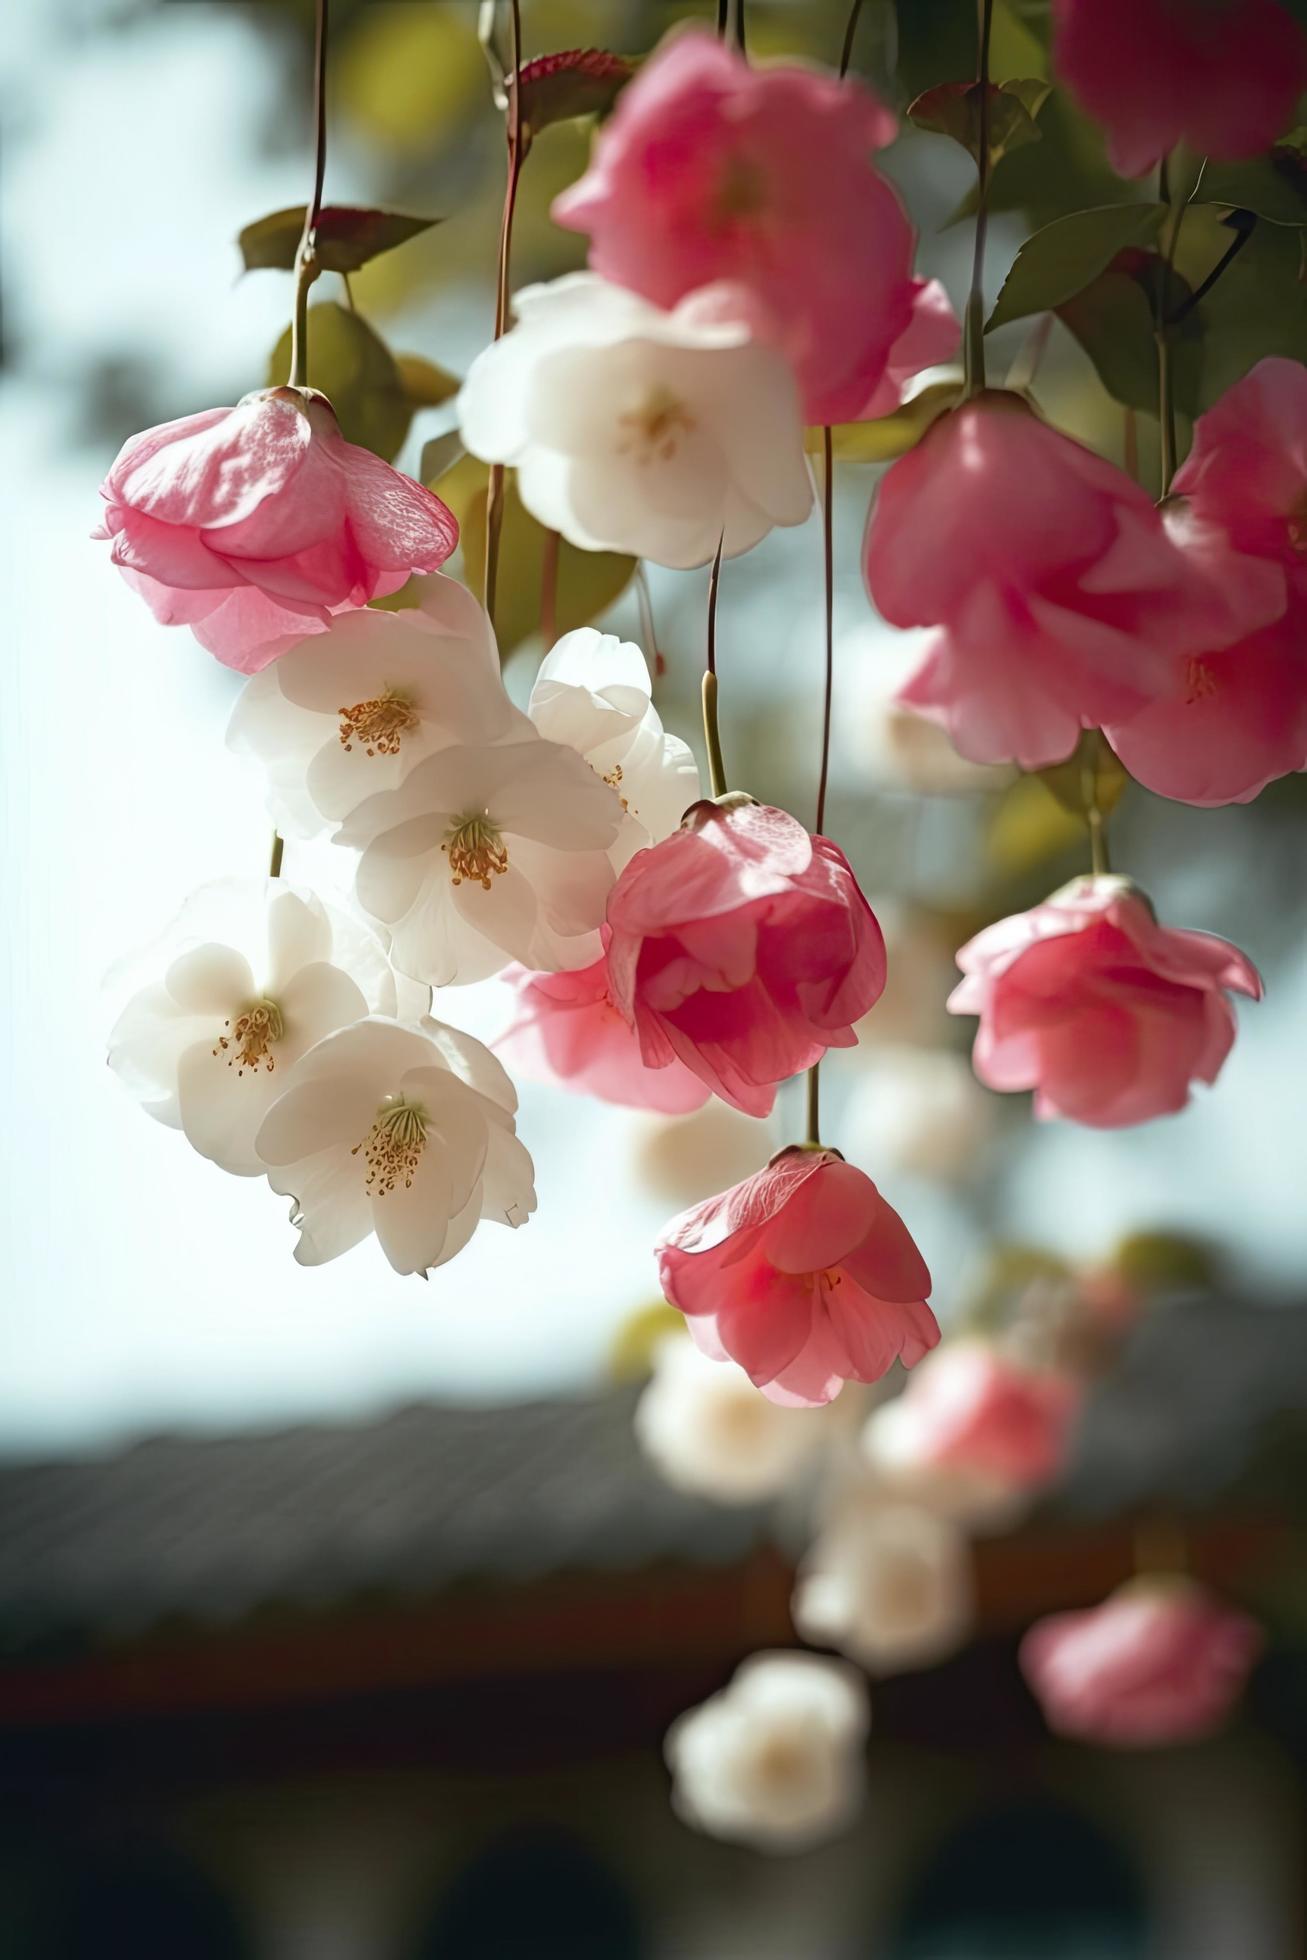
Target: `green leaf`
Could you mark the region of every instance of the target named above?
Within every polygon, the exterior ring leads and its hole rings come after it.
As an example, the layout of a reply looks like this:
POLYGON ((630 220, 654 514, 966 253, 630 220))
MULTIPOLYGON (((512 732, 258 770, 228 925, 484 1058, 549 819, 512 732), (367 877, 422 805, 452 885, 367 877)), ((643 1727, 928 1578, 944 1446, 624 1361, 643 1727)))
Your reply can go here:
POLYGON ((607 112, 635 71, 632 60, 598 49, 577 49, 541 56, 523 65, 519 73, 522 124, 528 140, 550 125, 580 116, 607 112))
MULTIPOLYGON (((328 395, 346 438, 389 461, 393 461, 407 436, 413 411, 399 367, 382 340, 357 313, 330 301, 311 306, 308 313, 308 384, 328 395)), ((268 368, 268 385, 284 384, 289 369, 291 335, 288 327, 272 353, 268 368)))
MULTIPOLYGON (((1033 77, 989 86, 988 154, 991 168, 1006 154, 1040 139, 1036 118, 1051 91, 1051 84, 1033 77)), ((918 127, 952 137, 979 163, 982 91, 978 82, 939 84, 917 97, 907 110, 908 118, 918 127)))
POLYGON ((1114 1249, 1109 1262, 1131 1286, 1144 1290, 1210 1290, 1217 1282, 1219 1275, 1219 1255, 1211 1243, 1188 1235, 1162 1232, 1138 1232, 1123 1238, 1114 1249))
MULTIPOLYGON (((955 405, 962 392, 961 381, 945 381, 928 386, 889 415, 861 422, 839 425, 833 429, 833 455, 844 462, 881 463, 895 459, 911 450, 940 415, 955 405)), ((809 454, 821 454, 823 449, 822 429, 814 426, 806 431, 805 442, 809 454)))
POLYGON ((1086 820, 1092 803, 1104 814, 1111 813, 1130 779, 1128 773, 1097 730, 1083 732, 1075 753, 1063 763, 1035 772, 1039 780, 1065 811, 1086 820))
POLYGON ((462 384, 460 378, 421 356, 413 355, 397 355, 395 359, 405 394, 414 408, 439 406, 452 399, 458 392, 462 384))
MULTIPOLYGON (((369 208, 326 206, 321 209, 315 231, 315 257, 321 269, 341 273, 354 272, 372 259, 434 226, 441 220, 369 208)), ((277 211, 244 227, 237 237, 245 271, 268 268, 290 270, 294 267, 305 218, 304 205, 277 211)))
MULTIPOLYGON (((538 631, 547 532, 520 502, 514 470, 505 471, 505 480, 495 624, 501 655, 506 655, 538 631)), ((585 552, 561 539, 558 550, 555 628, 559 634, 589 624, 615 602, 635 575, 636 559, 609 552, 585 552)), ((483 598, 488 466, 466 455, 435 483, 429 484, 459 519, 465 582, 478 598, 483 598)))
POLYGON ((1297 129, 1264 156, 1238 163, 1208 162, 1202 176, 1198 194, 1202 202, 1247 210, 1271 223, 1298 227, 1307 226, 1307 129, 1297 129))
POLYGON ((419 480, 430 489, 453 468, 466 454, 460 428, 456 427, 427 441, 422 448, 418 473, 419 480))
MULTIPOLYGON (((1110 396, 1122 405, 1156 416, 1159 408, 1159 380, 1154 326, 1155 312, 1154 293, 1163 265, 1158 255, 1133 248, 1118 255, 1109 267, 1081 291, 1054 310, 1083 348, 1110 396)), ((1193 313, 1171 330, 1173 394, 1178 412, 1193 417, 1203 362, 1201 321, 1193 313)), ((1193 288, 1173 272, 1168 288, 1168 312, 1179 313, 1193 288)))
POLYGON ((1097 278, 1123 249, 1148 243, 1159 232, 1168 207, 1158 202, 1100 207, 1058 218, 1035 233, 1020 249, 986 325, 986 331, 1039 312, 1058 308, 1097 278))

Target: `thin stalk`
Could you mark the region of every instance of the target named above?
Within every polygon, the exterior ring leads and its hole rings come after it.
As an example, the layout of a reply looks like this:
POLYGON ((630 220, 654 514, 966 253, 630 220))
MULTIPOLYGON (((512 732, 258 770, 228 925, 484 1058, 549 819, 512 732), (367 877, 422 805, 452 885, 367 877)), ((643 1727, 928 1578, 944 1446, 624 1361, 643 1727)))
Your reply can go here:
POLYGON ((1167 205, 1172 222, 1161 276, 1156 293, 1154 311, 1158 377, 1161 480, 1159 501, 1168 495, 1176 464, 1176 430, 1173 371, 1170 337, 1171 323, 1167 317, 1174 266, 1186 204, 1173 208, 1168 159, 1164 157, 1159 167, 1158 198, 1167 205))
POLYGON ((820 1060, 809 1068, 806 1079, 806 1142, 813 1146, 820 1146, 820 1060))
POLYGON ((278 830, 274 829, 271 842, 268 873, 269 878, 276 879, 281 876, 284 851, 284 839, 278 830))
POLYGON ((545 534, 542 563, 539 621, 541 637, 547 653, 557 640, 557 601, 560 536, 556 530, 548 530, 545 534))
POLYGON ((747 56, 745 14, 746 0, 736 0, 735 9, 735 39, 736 47, 741 56, 747 56))
POLYGON ((637 564, 635 582, 641 622, 641 630, 646 657, 651 659, 654 679, 661 678, 666 671, 666 660, 658 644, 650 590, 644 560, 637 564))
POLYGON ((992 33, 993 0, 978 0, 978 67, 979 113, 977 165, 978 171, 977 207, 971 283, 966 312, 965 359, 967 396, 974 395, 986 386, 984 334, 985 305, 984 296, 984 265, 987 236, 990 171, 989 145, 990 125, 990 49, 992 33))
POLYGON ((1092 873, 1095 877, 1109 874, 1110 868, 1105 817, 1098 799, 1097 764, 1103 739, 1100 733, 1096 741, 1085 744, 1087 752, 1081 764, 1081 798, 1089 835, 1092 873))
POLYGON ((709 768, 710 792, 714 797, 726 794, 727 782, 718 723, 718 686, 716 668, 716 617, 723 541, 720 537, 710 573, 708 596, 706 649, 706 664, 702 687, 702 707, 704 734, 709 768))
MULTIPOLYGON (((523 159, 520 88, 518 82, 521 66, 521 33, 520 0, 510 0, 512 35, 512 75, 508 95, 507 145, 508 153, 506 185, 498 248, 494 339, 502 337, 507 329, 510 293, 512 231, 519 180, 523 159)), ((484 582, 484 604, 493 624, 503 515, 505 467, 497 463, 490 466, 487 489, 484 582)))
POLYGON ((847 75, 851 62, 857 28, 864 0, 853 0, 846 27, 838 72, 841 80, 847 75))
POLYGON ((289 383, 292 387, 308 386, 308 291, 320 271, 315 252, 316 234, 324 190, 326 159, 326 75, 328 40, 328 0, 316 0, 314 70, 315 171, 312 199, 306 207, 304 225, 295 259, 295 287, 289 383))
POLYGON ((823 530, 825 665, 822 732, 815 829, 818 834, 824 831, 829 771, 832 720, 834 660, 833 454, 832 429, 827 425, 823 430, 823 530))
POLYGON ((1230 245, 1217 263, 1181 306, 1165 323, 1168 329, 1172 329, 1184 322, 1212 289, 1241 252, 1251 237, 1256 226, 1256 218, 1248 214, 1250 220, 1237 231, 1230 245))

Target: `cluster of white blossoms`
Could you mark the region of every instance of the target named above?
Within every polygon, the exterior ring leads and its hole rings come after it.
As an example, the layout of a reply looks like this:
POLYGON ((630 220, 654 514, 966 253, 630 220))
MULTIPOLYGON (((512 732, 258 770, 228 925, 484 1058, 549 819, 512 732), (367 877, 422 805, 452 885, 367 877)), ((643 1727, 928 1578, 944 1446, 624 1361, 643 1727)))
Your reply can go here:
POLYGON ((532 1161, 515 1134, 516 1094, 501 1065, 480 1042, 430 1017, 431 988, 487 978, 515 960, 538 972, 582 968, 599 956, 607 892, 633 852, 669 834, 698 793, 697 769, 685 744, 662 731, 641 650, 587 628, 564 636, 543 663, 525 714, 506 695, 488 615, 461 585, 435 574, 410 611, 349 611, 248 681, 231 718, 230 743, 263 765, 273 821, 294 839, 324 835, 356 853, 354 913, 280 878, 210 885, 193 894, 162 939, 114 978, 126 998, 109 1039, 109 1064, 153 1117, 182 1131, 196 1150, 236 1176, 261 1176, 291 1201, 301 1264, 326 1262, 373 1233, 396 1271, 425 1273, 454 1256, 484 1217, 516 1227, 535 1210, 532 1161))

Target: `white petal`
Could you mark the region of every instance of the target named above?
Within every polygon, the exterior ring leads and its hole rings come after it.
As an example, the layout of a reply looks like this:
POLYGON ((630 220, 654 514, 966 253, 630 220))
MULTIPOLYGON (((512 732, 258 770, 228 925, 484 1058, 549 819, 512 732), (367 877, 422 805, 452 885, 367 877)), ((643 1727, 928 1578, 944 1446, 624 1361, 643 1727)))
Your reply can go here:
POLYGON ((197 947, 173 960, 165 975, 164 985, 178 1006, 192 1013, 224 1018, 235 1008, 245 1005, 256 996, 255 982, 249 963, 230 946, 211 943, 197 947))
POLYGON ((230 1053, 214 1053, 212 1046, 199 1042, 181 1058, 178 1077, 178 1101, 183 1131, 194 1150, 236 1176, 261 1175, 267 1166, 254 1148, 254 1139, 267 1112, 282 1090, 277 1068, 241 1069, 230 1053))
POLYGON ((108 1037, 108 1063, 128 1091, 157 1119, 176 1128, 181 1125, 177 1104, 177 1070, 183 1053, 212 1032, 211 1016, 195 1016, 182 1009, 161 984, 141 990, 127 1003, 108 1037))
POLYGON ((321 903, 315 897, 287 889, 275 893, 270 899, 267 915, 267 963, 264 979, 264 992, 277 1000, 302 966, 325 959, 330 954, 332 942, 331 924, 321 903))
POLYGON ((410 1185, 399 1182, 390 1191, 371 1195, 372 1226, 391 1266, 401 1274, 423 1272, 440 1263, 451 1212, 451 1170, 448 1151, 437 1135, 427 1135, 410 1185))
POLYGON ((491 1100, 511 1116, 517 1110, 518 1098, 510 1077, 497 1057, 476 1038, 428 1015, 421 1021, 421 1028, 436 1044, 452 1070, 463 1082, 491 1100))
POLYGON ((328 961, 318 961, 304 966, 276 997, 283 1016, 284 1034, 277 1046, 276 1061, 289 1065, 323 1037, 367 1016, 370 1005, 356 983, 343 969, 328 961))

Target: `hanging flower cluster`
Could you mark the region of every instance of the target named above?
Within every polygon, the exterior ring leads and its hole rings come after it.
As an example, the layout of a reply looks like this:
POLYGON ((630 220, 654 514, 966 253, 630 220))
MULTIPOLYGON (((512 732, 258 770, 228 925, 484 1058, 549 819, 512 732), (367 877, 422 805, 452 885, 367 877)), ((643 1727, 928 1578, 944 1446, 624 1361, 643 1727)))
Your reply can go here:
MULTIPOLYGON (((268 878, 201 889, 140 966, 109 1039, 110 1064, 145 1108, 220 1167, 290 1198, 300 1263, 316 1266, 373 1235, 396 1272, 423 1274, 455 1257, 484 1218, 517 1227, 534 1211, 533 1176, 506 1067, 606 1102, 675 1115, 718 1101, 759 1118, 806 1072, 807 1131, 726 1191, 697 1198, 658 1238, 658 1276, 691 1335, 661 1353, 637 1422, 645 1446, 675 1482, 741 1503, 816 1472, 842 1390, 921 1364, 906 1392, 872 1412, 798 1579, 795 1625, 875 1671, 932 1664, 964 1640, 973 1614, 969 1534, 1010 1520, 1061 1472, 1084 1394, 1072 1369, 987 1335, 941 1346, 922 1252, 889 1197, 821 1133, 819 1071, 829 1051, 853 1048, 888 984, 886 942, 851 861, 824 824, 833 688, 835 424, 874 421, 893 456, 870 509, 861 569, 880 618, 924 635, 900 703, 940 725, 966 763, 1078 769, 1092 872, 963 945, 951 1011, 978 1016, 974 1073, 990 1089, 1034 1092, 1034 1114, 1115 1129, 1176 1111, 1222 1068, 1236 1033, 1231 993, 1260 996, 1256 969, 1225 940, 1163 924, 1141 889, 1109 870, 1097 768, 1112 753, 1148 789, 1195 805, 1245 801, 1307 762, 1307 369, 1270 354, 1196 415, 1190 454, 1177 471, 1171 337, 1225 267, 1172 311, 1183 204, 1163 176, 1150 277, 1160 381, 1161 496, 1044 419, 1027 386, 991 387, 985 373, 982 250, 997 114, 1032 116, 989 78, 989 9, 983 9, 979 75, 915 118, 957 136, 978 163, 977 269, 966 313, 966 373, 934 418, 913 419, 919 376, 955 354, 961 330, 947 294, 916 274, 914 230, 878 160, 898 121, 866 85, 841 73, 748 61, 739 0, 737 49, 697 28, 674 34, 634 75, 613 57, 553 56, 550 71, 623 92, 554 218, 589 239, 588 269, 512 294, 509 256, 517 180, 542 112, 517 45, 503 91, 509 153, 495 332, 457 392, 458 439, 487 465, 484 563, 446 574, 459 529, 441 497, 349 440, 310 375, 308 287, 325 268, 323 31, 318 34, 318 178, 298 247, 290 380, 131 438, 102 486, 112 560, 154 613, 247 677, 227 739, 260 769, 277 834, 268 878), (810 448, 823 453, 827 688, 814 827, 726 779, 718 721, 715 600, 722 566, 814 510, 810 448), (663 727, 642 649, 586 624, 558 637, 541 602, 542 661, 524 709, 505 690, 495 629, 508 468, 521 504, 558 550, 620 552, 677 570, 712 564, 703 699, 708 795, 687 742, 663 727), (431 1013, 431 992, 501 975, 515 1005, 495 1053, 431 1013), (349 853, 351 913, 281 875, 283 835, 349 853)), ((1185 138, 1223 159, 1255 155, 1278 137, 1307 71, 1304 39, 1273 0, 1178 9, 1171 0, 1054 0, 1054 60, 1070 91, 1105 124, 1116 169, 1141 173, 1185 138)), ((840 1661, 760 1655, 668 1737, 678 1809, 704 1829, 777 1847, 811 1842, 852 1814, 868 1718, 862 1678, 840 1661)), ((1254 1652, 1247 1626, 1174 1590, 1130 1597, 1031 1633, 1024 1665, 1054 1724, 1070 1733, 1156 1741, 1218 1718, 1254 1652)), ((952 1074, 936 1093, 959 1158, 987 1135, 952 1074)), ((332 270, 348 264, 350 213, 332 210, 332 270)), ((920 1126, 896 1163, 939 1159, 920 1126)))

